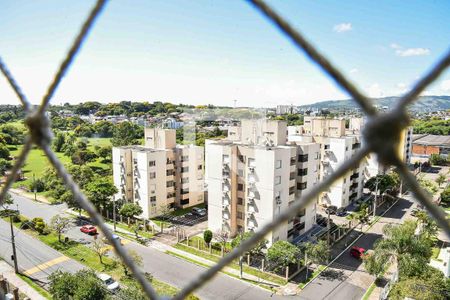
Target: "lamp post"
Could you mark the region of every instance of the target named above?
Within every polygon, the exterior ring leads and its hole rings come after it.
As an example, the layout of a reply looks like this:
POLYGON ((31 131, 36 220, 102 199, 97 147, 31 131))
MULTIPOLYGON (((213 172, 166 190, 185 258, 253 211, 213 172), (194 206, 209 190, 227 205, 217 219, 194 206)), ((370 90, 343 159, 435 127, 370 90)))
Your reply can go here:
POLYGON ((381 178, 377 176, 376 179, 375 191, 375 195, 373 203, 373 216, 375 219, 376 214, 377 202, 378 186, 378 184, 380 179, 381 178))
POLYGON ((37 188, 35 178, 35 173, 33 173, 33 184, 34 188, 33 186, 34 192, 34 200, 37 201, 37 188))

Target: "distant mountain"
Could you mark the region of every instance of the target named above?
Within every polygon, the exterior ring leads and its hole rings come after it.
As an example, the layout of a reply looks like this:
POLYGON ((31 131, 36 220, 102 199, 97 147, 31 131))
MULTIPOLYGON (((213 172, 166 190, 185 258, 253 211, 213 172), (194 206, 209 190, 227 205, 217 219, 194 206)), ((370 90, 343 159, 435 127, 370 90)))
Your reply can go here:
MULTIPOLYGON (((420 96, 413 104, 408 107, 412 110, 419 112, 427 112, 432 111, 445 110, 450 109, 450 96, 420 96)), ((300 108, 309 109, 307 108, 316 109, 346 110, 349 109, 359 108, 358 104, 352 100, 331 100, 327 101, 318 102, 313 104, 299 106, 300 108)), ((371 99, 375 105, 381 106, 381 107, 385 106, 389 108, 393 108, 401 97, 385 97, 383 98, 377 98, 371 99)))

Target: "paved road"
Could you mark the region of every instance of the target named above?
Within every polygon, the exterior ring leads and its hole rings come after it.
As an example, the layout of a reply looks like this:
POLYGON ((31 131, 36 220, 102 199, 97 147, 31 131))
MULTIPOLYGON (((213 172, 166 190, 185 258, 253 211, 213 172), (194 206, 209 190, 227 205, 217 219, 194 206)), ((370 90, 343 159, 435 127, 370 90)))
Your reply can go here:
MULTIPOLYGON (((15 236, 17 255, 19 270, 40 281, 47 282, 47 277, 53 272, 58 269, 73 272, 85 268, 81 264, 64 256, 60 253, 36 239, 21 231, 14 228, 14 232, 15 236)), ((11 259, 12 254, 12 250, 10 230, 10 224, 0 219, 0 256, 8 263, 13 266, 13 263, 11 259)))
MULTIPOLYGON (((172 285, 180 288, 188 284, 191 280, 205 271, 205 268, 172 256, 150 247, 143 246, 134 242, 130 242, 124 246, 128 249, 134 249, 143 259, 143 269, 152 274, 157 278, 172 285)), ((277 299, 296 298, 294 297, 285 297, 274 295, 268 291, 248 283, 239 280, 223 274, 218 274, 205 286, 194 293, 202 299, 277 299)), ((65 213, 66 205, 51 205, 35 202, 28 198, 12 194, 14 201, 14 206, 17 204, 21 214, 30 218, 35 217, 43 217, 44 220, 49 221, 53 215, 65 213)), ((79 227, 76 227, 67 233, 70 238, 77 239, 81 236, 87 240, 91 237, 79 233, 79 227)))
MULTIPOLYGON (((361 261, 356 259, 345 253, 335 261, 326 272, 323 273, 300 293, 301 299, 309 300, 322 299, 345 300, 359 300, 363 295, 367 287, 373 282, 374 278, 365 271, 361 261)), ((394 206, 371 228, 369 232, 363 235, 355 244, 366 249, 373 249, 374 242, 382 236, 382 230, 383 226, 389 223, 401 223, 403 219, 409 216, 408 212, 411 208, 413 203, 410 199, 400 199, 395 206, 394 206)))

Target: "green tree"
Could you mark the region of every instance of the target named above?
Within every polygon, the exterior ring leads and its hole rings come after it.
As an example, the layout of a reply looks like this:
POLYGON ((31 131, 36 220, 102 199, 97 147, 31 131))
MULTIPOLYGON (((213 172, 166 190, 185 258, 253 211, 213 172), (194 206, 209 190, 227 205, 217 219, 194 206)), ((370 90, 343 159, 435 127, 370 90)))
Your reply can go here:
POLYGON ((213 234, 211 230, 208 229, 204 231, 203 237, 206 244, 209 245, 213 237, 213 234))
POLYGON ((443 166, 447 164, 447 161, 445 157, 438 154, 431 154, 430 157, 429 161, 431 165, 436 165, 443 166))
MULTIPOLYGON (((254 256, 255 255, 262 255, 264 250, 267 248, 268 241, 264 239, 263 239, 257 242, 257 244, 247 251, 247 253, 254 256)), ((231 245, 234 248, 238 247, 244 241, 248 239, 253 236, 254 232, 245 232, 241 234, 239 234, 232 240, 231 245)))
POLYGON ((114 124, 108 121, 102 120, 103 121, 96 122, 93 126, 94 130, 99 136, 104 138, 108 138, 113 136, 114 124))
POLYGON ((385 174, 383 175, 378 175, 374 177, 372 177, 365 183, 365 187, 369 189, 369 190, 373 192, 376 190, 377 186, 377 181, 378 183, 378 193, 381 194, 385 193, 388 190, 396 191, 399 187, 399 182, 394 174, 385 174))
POLYGON ((267 259, 271 262, 275 264, 279 267, 286 267, 290 265, 288 264, 293 264, 297 263, 300 257, 300 252, 299 248, 290 243, 286 241, 277 241, 268 249, 267 254, 267 259))
MULTIPOLYGON (((415 233, 417 226, 416 222, 409 220, 400 225, 387 224, 383 228, 384 238, 375 241, 374 252, 366 258, 362 257, 369 272, 374 275, 379 275, 378 271, 383 270, 387 267, 388 263, 392 262, 398 266, 401 266, 401 260, 407 257, 422 257, 428 259, 431 257, 431 248, 432 242, 426 235, 422 234, 416 235, 415 233)), ((399 268, 399 272, 401 273, 401 268, 399 268)))
MULTIPOLYGON (((324 264, 329 260, 330 254, 330 248, 326 241, 322 240, 315 244, 309 242, 304 245, 305 247, 305 251, 308 260, 316 264, 324 264)), ((305 264, 307 263, 306 261, 305 264)))
POLYGON ((53 230, 58 234, 58 241, 61 242, 61 235, 68 230, 74 226, 73 218, 60 215, 56 215, 51 218, 49 226, 53 230))
POLYGON ((66 133, 62 132, 63 131, 58 131, 55 136, 55 137, 52 142, 52 149, 56 152, 62 152, 66 139, 66 133))
POLYGON ((88 150, 84 150, 76 149, 71 156, 71 160, 73 164, 82 165, 86 164, 86 163, 94 161, 97 157, 97 155, 92 151, 88 150))
POLYGON ((4 144, 0 144, 0 158, 2 159, 9 160, 10 158, 10 152, 8 147, 4 144))
POLYGON ((111 199, 112 196, 118 192, 117 188, 114 185, 110 179, 102 177, 96 177, 95 179, 87 184, 84 189, 87 197, 97 208, 97 209, 101 209, 105 208, 111 199))
POLYGON ((119 210, 119 214, 127 218, 133 218, 143 213, 143 211, 141 207, 136 203, 126 203, 122 205, 122 206, 119 210))
POLYGON ((447 187, 441 194, 441 202, 442 202, 447 205, 449 205, 450 203, 450 187, 447 187))
POLYGON ((69 272, 65 272, 58 270, 54 272, 48 277, 49 281, 49 291, 55 300, 65 300, 69 299, 76 300, 101 300, 109 298, 108 292, 102 282, 97 277, 94 271, 85 269, 83 269, 73 274, 69 272))
POLYGON ((104 159, 105 160, 107 160, 111 159, 112 155, 112 147, 110 146, 102 146, 104 147, 100 147, 97 152, 98 157, 100 157, 104 159))
POLYGON ((103 259, 103 258, 109 250, 109 249, 105 243, 100 239, 95 239, 92 244, 91 247, 91 248, 97 255, 101 264, 104 264, 103 259))
POLYGON ((439 187, 444 183, 445 183, 447 179, 445 175, 441 173, 440 173, 436 179, 436 183, 437 183, 439 187))
POLYGON ((136 144, 140 144, 140 139, 143 138, 143 128, 137 125, 127 121, 118 124, 114 127, 113 136, 111 142, 113 146, 123 146, 136 144))
POLYGON ((12 166, 11 162, 5 159, 1 158, 0 159, 0 175, 5 175, 6 171, 7 171, 12 168, 12 166))

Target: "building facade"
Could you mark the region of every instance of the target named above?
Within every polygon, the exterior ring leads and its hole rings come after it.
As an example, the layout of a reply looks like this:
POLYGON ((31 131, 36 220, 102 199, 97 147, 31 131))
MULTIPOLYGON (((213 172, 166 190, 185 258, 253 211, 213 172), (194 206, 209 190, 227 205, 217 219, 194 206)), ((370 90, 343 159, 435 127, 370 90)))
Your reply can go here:
MULTIPOLYGON (((307 143, 286 143, 287 131, 286 123, 281 121, 251 120, 243 120, 241 128, 235 128, 229 139, 217 141, 207 141, 205 153, 206 161, 206 180, 208 188, 208 227, 214 231, 227 231, 233 236, 240 232, 247 231, 254 231, 275 219, 280 212, 286 209, 301 198, 301 195, 317 184, 319 177, 319 150, 318 145, 307 143), (242 137, 239 141, 236 136, 242 137)), ((289 240, 311 228, 315 222, 316 204, 312 203, 291 220, 282 225, 267 235, 266 239, 271 243, 280 240, 289 240)))
POLYGON ((203 166, 204 156, 202 147, 190 145, 176 145, 175 130, 145 128, 145 146, 126 146, 113 148, 113 175, 114 183, 119 191, 115 196, 115 200, 121 200, 138 204, 142 207, 144 213, 139 217, 146 218, 155 217, 174 208, 184 208, 203 203, 204 199, 204 185, 203 166))

